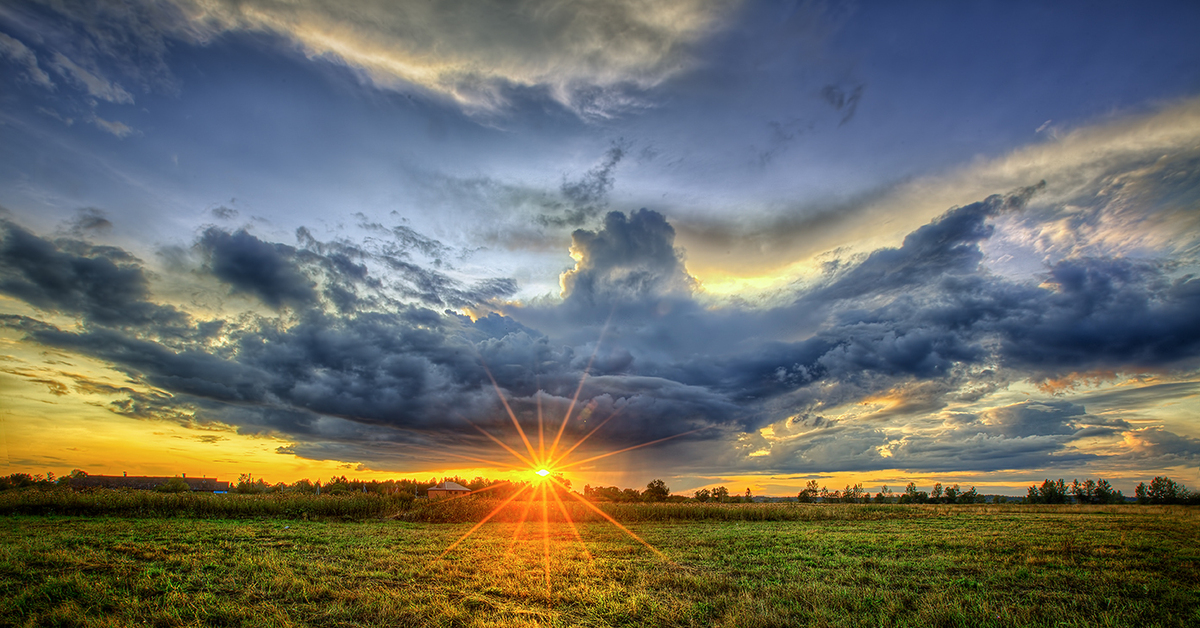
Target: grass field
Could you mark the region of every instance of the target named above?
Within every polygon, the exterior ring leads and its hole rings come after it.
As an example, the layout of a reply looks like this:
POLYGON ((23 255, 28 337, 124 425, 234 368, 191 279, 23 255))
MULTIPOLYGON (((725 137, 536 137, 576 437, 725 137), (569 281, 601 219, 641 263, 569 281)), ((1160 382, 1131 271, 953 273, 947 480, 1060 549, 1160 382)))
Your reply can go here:
POLYGON ((473 526, 469 523, 418 523, 395 520, 323 522, 290 519, 226 520, 183 518, 84 518, 11 515, 0 518, 0 625, 29 626, 841 626, 1200 626, 1200 512, 1181 507, 898 506, 867 511, 863 505, 793 507, 812 514, 792 520, 684 519, 626 524, 662 554, 658 555, 609 523, 589 522, 579 525, 583 547, 569 525, 552 521, 545 537, 541 524, 497 523, 487 523, 449 554, 442 553, 473 526))

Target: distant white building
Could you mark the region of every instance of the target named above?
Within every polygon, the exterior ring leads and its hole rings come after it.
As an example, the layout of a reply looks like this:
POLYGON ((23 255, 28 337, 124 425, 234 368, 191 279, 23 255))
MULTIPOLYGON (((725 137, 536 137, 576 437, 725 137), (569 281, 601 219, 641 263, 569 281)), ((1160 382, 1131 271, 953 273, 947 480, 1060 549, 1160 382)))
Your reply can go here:
POLYGON ((466 495, 471 494, 471 490, 459 484, 450 481, 446 481, 428 489, 428 495, 429 499, 438 499, 466 495))

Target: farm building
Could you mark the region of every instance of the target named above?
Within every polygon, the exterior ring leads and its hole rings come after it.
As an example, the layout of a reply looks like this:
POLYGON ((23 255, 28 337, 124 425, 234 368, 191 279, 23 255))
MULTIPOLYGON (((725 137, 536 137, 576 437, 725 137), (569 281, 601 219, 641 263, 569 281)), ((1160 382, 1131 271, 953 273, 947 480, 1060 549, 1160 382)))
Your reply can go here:
MULTIPOLYGON (((167 483, 173 478, 162 476, 143 476, 87 475, 71 478, 70 485, 74 488, 126 488, 152 490, 167 483)), ((181 478, 193 492, 226 492, 230 490, 230 481, 219 481, 215 478, 188 478, 184 474, 181 478)))
POLYGON ((457 496, 467 495, 471 493, 471 490, 461 485, 451 481, 445 481, 437 485, 428 489, 428 495, 429 499, 438 499, 457 496))

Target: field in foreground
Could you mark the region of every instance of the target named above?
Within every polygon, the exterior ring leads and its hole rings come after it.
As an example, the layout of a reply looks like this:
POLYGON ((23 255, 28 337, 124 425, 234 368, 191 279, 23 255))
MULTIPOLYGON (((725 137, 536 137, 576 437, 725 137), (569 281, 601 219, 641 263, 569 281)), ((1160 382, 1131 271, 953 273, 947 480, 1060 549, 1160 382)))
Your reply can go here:
POLYGON ((589 522, 578 527, 583 546, 569 525, 552 522, 545 537, 541 525, 485 524, 460 546, 438 558, 473 525, 399 522, 324 523, 289 520, 239 521, 179 519, 124 519, 8 516, 0 519, 0 626, 214 625, 289 626, 1173 626, 1200 626, 1200 514, 1194 509, 1120 506, 1101 509, 967 507, 916 510, 916 516, 867 520, 848 518, 800 521, 713 521, 628 524, 630 529, 662 552, 658 555, 610 524, 589 522))

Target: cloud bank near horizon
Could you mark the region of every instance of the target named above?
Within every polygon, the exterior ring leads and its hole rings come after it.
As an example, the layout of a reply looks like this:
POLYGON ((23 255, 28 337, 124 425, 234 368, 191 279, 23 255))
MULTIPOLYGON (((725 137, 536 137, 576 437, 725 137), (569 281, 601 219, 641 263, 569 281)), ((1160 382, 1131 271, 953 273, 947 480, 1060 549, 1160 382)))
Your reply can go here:
POLYGON ((906 236, 901 244, 831 265, 822 281, 796 290, 788 303, 771 307, 704 305, 668 219, 653 210, 608 213, 598 227, 573 232, 575 267, 562 276, 562 299, 522 304, 503 300, 516 289, 511 279, 496 277, 469 286, 415 262, 409 250, 440 251, 438 242, 402 230, 370 249, 347 242, 320 242, 302 228, 294 246, 265 241, 245 230, 204 229, 172 270, 231 300, 222 316, 155 299, 147 266, 127 251, 74 237, 44 238, 5 218, 0 246, 0 293, 29 304, 39 315, 6 315, 1 324, 31 343, 101 360, 129 378, 122 387, 63 376, 62 388, 116 395, 108 409, 129 417, 274 435, 295 443, 282 453, 390 468, 417 460, 469 459, 492 446, 474 427, 499 435, 512 431, 494 384, 529 428, 538 412, 564 417, 578 388, 578 406, 567 436, 576 438, 616 414, 588 443, 588 451, 613 450, 688 433, 658 449, 655 465, 681 473, 802 473, 896 469, 916 472, 1021 470, 1088 465, 1193 464, 1200 456, 1200 441, 1145 420, 1100 414, 1051 394, 1093 379, 1149 374, 1181 384, 1174 396, 1194 397, 1200 349, 1200 281, 1167 260, 1067 255, 1033 278, 1001 276, 990 269, 984 253, 1000 225, 1018 224, 1044 183, 949 210, 906 236), (1015 402, 1005 391, 1017 384, 1042 386, 1043 398, 1015 402))

